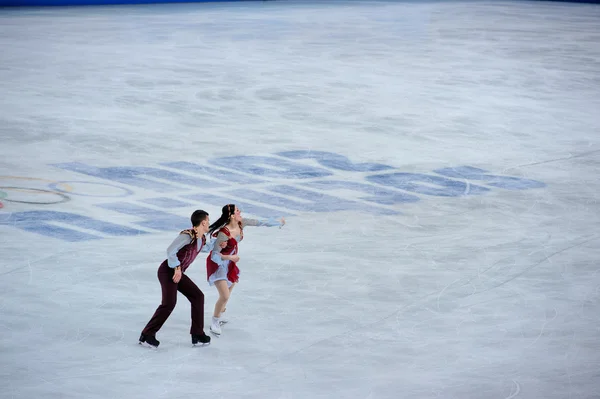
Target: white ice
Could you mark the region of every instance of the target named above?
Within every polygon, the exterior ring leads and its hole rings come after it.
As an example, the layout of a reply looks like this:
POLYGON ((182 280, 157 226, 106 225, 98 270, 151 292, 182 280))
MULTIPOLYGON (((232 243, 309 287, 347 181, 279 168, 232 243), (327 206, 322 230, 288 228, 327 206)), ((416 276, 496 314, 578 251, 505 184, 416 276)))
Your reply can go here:
MULTIPOLYGON (((600 398, 600 205, 600 6, 521 1, 469 2, 297 2, 269 2, 0 10, 0 190, 8 194, 0 211, 0 398, 89 398, 315 398, 482 398, 600 398), (416 194, 421 201, 381 207, 402 213, 379 215, 362 194, 341 190, 335 195, 363 203, 362 211, 300 212, 288 218, 285 228, 249 228, 240 248, 242 276, 228 306, 230 322, 208 348, 191 348, 189 334, 190 305, 183 296, 158 336, 161 344, 156 352, 139 346, 136 339, 161 300, 156 271, 179 227, 160 232, 134 224, 143 219, 97 207, 121 198, 86 197, 80 194, 119 194, 103 180, 50 166, 61 162, 81 162, 95 166, 155 166, 163 162, 184 161, 208 165, 213 158, 309 149, 334 152, 355 161, 391 164, 401 172, 432 174, 434 169, 467 165, 503 175, 542 181, 546 187, 518 190, 495 188, 484 194, 447 197, 416 194), (63 211, 148 231, 146 235, 71 242, 14 227, 10 217, 27 211, 63 211), (68 203, 37 205, 10 201, 52 200, 57 195, 38 192, 52 181, 74 181, 68 203)), ((187 272, 206 294, 206 331, 217 295, 206 282, 205 256, 200 256, 187 272)), ((202 207, 218 218, 219 204, 201 203, 168 211, 187 219, 192 210, 202 207)), ((122 201, 135 202, 158 194, 114 182, 135 192, 122 201)), ((334 171, 336 178, 363 182, 368 173, 334 171)), ((298 181, 273 180, 269 183, 297 185, 298 181)), ((249 184, 261 192, 270 186, 249 184)))

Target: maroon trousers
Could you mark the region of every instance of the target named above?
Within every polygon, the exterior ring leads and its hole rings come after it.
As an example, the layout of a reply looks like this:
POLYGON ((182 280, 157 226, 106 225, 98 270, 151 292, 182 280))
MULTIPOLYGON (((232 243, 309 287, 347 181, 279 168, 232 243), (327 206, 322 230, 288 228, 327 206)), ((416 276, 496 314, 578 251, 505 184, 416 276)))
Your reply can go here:
POLYGON ((151 319, 142 331, 143 334, 153 336, 157 333, 169 317, 176 305, 177 299, 177 291, 181 292, 190 302, 191 306, 191 323, 190 334, 204 335, 204 294, 190 278, 183 273, 179 283, 174 283, 172 279, 174 274, 174 269, 170 268, 165 260, 160 266, 157 273, 158 279, 161 285, 162 295, 162 300, 151 319))

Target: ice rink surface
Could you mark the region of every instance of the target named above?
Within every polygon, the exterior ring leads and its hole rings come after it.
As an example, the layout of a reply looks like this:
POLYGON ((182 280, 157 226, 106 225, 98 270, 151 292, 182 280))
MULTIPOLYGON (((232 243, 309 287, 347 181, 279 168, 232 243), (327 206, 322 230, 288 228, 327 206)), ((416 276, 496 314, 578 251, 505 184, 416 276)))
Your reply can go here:
MULTIPOLYGON (((24 399, 253 398, 476 399, 509 398, 569 399, 600 397, 600 29, 600 6, 518 1, 444 2, 273 2, 0 10, 0 250, 0 397, 24 399), (241 279, 228 304, 229 323, 208 348, 190 347, 190 306, 184 296, 157 337, 162 343, 156 352, 139 346, 136 339, 161 300, 156 271, 176 233, 189 226, 189 215, 197 208, 209 210, 214 221, 227 201, 238 204, 246 217, 286 216, 284 228, 249 227, 240 248, 241 279)), ((206 332, 217 294, 206 282, 205 255, 201 254, 187 272, 206 294, 206 332)))

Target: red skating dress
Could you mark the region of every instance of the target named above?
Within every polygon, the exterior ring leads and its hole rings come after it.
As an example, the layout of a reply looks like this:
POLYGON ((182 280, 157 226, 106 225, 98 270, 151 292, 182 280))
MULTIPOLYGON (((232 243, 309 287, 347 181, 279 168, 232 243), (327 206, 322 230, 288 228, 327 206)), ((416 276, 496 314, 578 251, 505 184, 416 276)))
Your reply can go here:
POLYGON ((232 237, 227 227, 223 227, 212 235, 214 239, 220 234, 227 236, 227 246, 221 249, 220 253, 215 251, 216 245, 207 258, 207 278, 209 285, 213 286, 215 281, 226 280, 229 286, 239 281, 239 275, 240 271, 235 262, 221 259, 220 254, 225 255, 236 255, 238 252, 238 242, 243 239, 243 233, 242 231, 238 237, 232 237))

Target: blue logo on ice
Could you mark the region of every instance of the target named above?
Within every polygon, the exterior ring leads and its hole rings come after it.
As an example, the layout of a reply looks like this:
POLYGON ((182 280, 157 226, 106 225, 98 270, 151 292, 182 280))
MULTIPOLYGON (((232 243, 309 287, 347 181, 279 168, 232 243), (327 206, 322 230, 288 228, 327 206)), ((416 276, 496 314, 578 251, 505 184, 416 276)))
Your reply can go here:
POLYGON ((109 236, 141 235, 184 228, 189 224, 188 216, 179 216, 209 204, 219 208, 228 203, 237 203, 246 214, 261 218, 281 216, 294 216, 304 212, 358 211, 381 215, 399 215, 399 204, 418 202, 426 196, 459 197, 481 195, 493 189, 520 190, 545 187, 543 182, 508 176, 493 175, 484 170, 468 166, 438 169, 429 174, 400 172, 395 166, 378 163, 355 163, 341 154, 319 151, 286 151, 267 156, 238 156, 213 159, 206 165, 188 162, 170 162, 152 166, 99 167, 77 162, 54 164, 57 168, 94 178, 90 181, 77 180, 77 184, 91 184, 118 187, 120 200, 107 202, 106 196, 66 191, 63 186, 70 182, 54 182, 48 187, 61 195, 97 197, 104 200, 93 205, 103 214, 101 220, 77 213, 39 209, 2 215, 1 224, 71 242, 99 239, 109 236), (178 215, 168 211, 178 211, 178 215))

